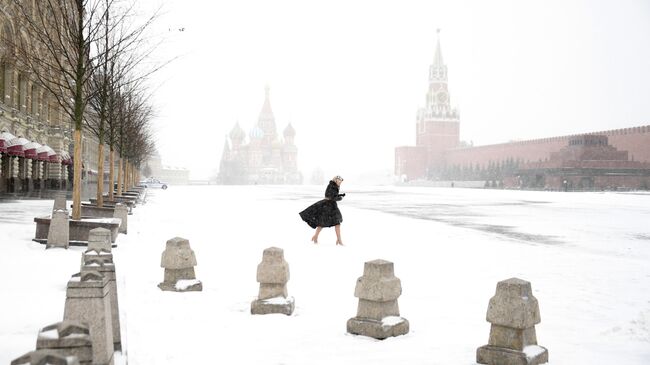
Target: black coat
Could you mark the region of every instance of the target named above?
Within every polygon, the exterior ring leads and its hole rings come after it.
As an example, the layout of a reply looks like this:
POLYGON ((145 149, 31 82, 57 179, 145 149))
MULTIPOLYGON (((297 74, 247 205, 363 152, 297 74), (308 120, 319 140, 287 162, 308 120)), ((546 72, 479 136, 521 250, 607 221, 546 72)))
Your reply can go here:
POLYGON ((310 206, 303 211, 299 213, 302 219, 312 228, 321 227, 333 227, 343 222, 342 215, 337 205, 337 201, 341 201, 345 194, 339 194, 339 186, 334 181, 330 181, 325 192, 325 199, 319 201, 310 206))

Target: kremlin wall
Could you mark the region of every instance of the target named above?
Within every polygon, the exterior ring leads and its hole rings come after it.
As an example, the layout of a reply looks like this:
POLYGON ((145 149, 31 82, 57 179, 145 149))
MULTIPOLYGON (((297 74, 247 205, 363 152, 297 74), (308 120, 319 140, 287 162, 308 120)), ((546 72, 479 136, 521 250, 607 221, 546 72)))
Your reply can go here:
POLYGON ((395 147, 395 173, 402 182, 427 181, 485 181, 485 187, 555 190, 593 190, 650 189, 650 125, 604 131, 588 132, 580 134, 480 146, 462 146, 460 142, 460 116, 458 111, 451 106, 448 88, 447 66, 443 62, 439 33, 433 62, 429 69, 429 86, 426 97, 426 105, 418 111, 416 123, 416 145, 395 147))

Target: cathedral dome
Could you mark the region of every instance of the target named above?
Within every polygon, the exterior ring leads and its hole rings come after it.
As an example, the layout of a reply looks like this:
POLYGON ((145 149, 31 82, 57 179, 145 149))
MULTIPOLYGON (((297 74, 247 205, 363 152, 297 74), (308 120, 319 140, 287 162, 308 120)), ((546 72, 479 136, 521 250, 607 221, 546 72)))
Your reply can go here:
POLYGON ((262 129, 256 126, 250 131, 249 135, 251 139, 261 139, 264 135, 264 133, 262 129))
POLYGON ((284 130, 283 134, 285 138, 290 137, 295 137, 296 131, 295 133, 295 129, 292 126, 290 122, 284 130))
POLYGON ((244 131, 239 125, 237 122, 231 131, 229 137, 230 135, 231 140, 243 140, 245 136, 245 132, 244 131))

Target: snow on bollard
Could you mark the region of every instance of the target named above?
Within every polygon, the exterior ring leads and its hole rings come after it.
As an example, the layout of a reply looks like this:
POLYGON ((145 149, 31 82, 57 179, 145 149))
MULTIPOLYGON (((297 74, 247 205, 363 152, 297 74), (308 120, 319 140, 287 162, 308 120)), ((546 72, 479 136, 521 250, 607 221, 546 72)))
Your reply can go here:
POLYGON ((52 350, 61 355, 68 356, 75 356, 78 360, 80 365, 88 364, 92 364, 92 342, 89 333, 89 327, 83 323, 76 321, 62 321, 42 328, 39 332, 36 345, 36 350, 52 350))
POLYGON ((37 350, 28 353, 12 361, 9 365, 80 365, 80 364, 77 358, 73 356, 68 356, 62 355, 52 350, 37 350))
POLYGON ((202 283, 196 277, 194 267, 197 263, 194 253, 189 244, 189 240, 180 237, 176 237, 166 242, 166 249, 162 254, 161 265, 164 269, 164 281, 157 286, 162 290, 182 292, 189 291, 202 291, 202 283))
POLYGON ((392 262, 379 259, 365 263, 363 276, 358 278, 355 290, 355 297, 359 298, 357 316, 348 320, 347 325, 347 332, 358 335, 362 335, 379 339, 402 335, 409 333, 409 322, 404 318, 400 317, 397 298, 401 295, 401 280, 394 276, 394 266, 392 262))
POLYGON ((67 287, 64 314, 64 320, 73 320, 86 323, 89 327, 93 350, 93 364, 107 365, 113 365, 113 354, 114 350, 111 317, 111 309, 109 291, 109 280, 97 271, 92 271, 86 266, 82 272, 73 276, 68 282, 67 287))
POLYGON ((89 231, 89 237, 88 250, 104 251, 110 253, 112 250, 112 245, 111 241, 112 239, 110 230, 103 228, 94 228, 89 231))
POLYGON ((114 213, 113 217, 121 219, 121 223, 119 229, 119 233, 122 233, 127 234, 128 209, 128 208, 125 204, 121 203, 117 203, 115 206, 114 213))
POLYGON ((60 191, 55 193, 54 202, 52 211, 61 210, 65 210, 68 208, 66 207, 67 201, 67 196, 65 191, 60 191))
POLYGON ((68 211, 64 209, 58 209, 53 211, 52 218, 50 223, 48 232, 46 248, 56 247, 69 248, 69 218, 68 211))
POLYGON ((283 249, 272 247, 264 250, 262 261, 257 268, 257 280, 260 284, 258 299, 251 303, 251 314, 271 314, 275 313, 289 315, 293 314, 294 306, 294 297, 288 297, 287 287, 287 283, 290 277, 288 264, 284 259, 283 249))
POLYGON ((537 299, 533 296, 530 282, 515 278, 498 282, 495 296, 490 299, 486 318, 491 324, 490 334, 488 344, 477 349, 477 362, 481 364, 496 365, 536 365, 548 362, 548 352, 546 348, 537 345, 535 326, 541 321, 538 303, 537 299))
MULTIPOLYGON (((113 255, 102 248, 100 249, 93 248, 85 251, 82 256, 82 271, 97 271, 108 279, 110 308, 111 308, 111 318, 113 341, 114 350, 121 350, 121 334, 119 312, 118 298, 116 280, 115 266, 113 260, 113 255)), ((110 248, 110 239, 109 246, 110 248)))

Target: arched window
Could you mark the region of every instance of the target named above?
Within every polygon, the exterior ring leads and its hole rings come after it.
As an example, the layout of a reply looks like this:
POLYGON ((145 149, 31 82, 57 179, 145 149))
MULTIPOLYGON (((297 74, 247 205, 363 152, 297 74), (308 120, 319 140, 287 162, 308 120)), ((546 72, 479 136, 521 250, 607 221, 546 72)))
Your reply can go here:
POLYGON ((26 87, 26 81, 25 77, 23 73, 19 73, 18 76, 18 80, 17 87, 18 87, 17 94, 17 103, 16 108, 20 111, 25 111, 26 109, 26 96, 27 92, 26 87))
POLYGON ((38 117, 38 101, 39 95, 38 88, 36 84, 32 84, 30 92, 30 96, 31 102, 29 103, 28 110, 29 113, 38 117))

